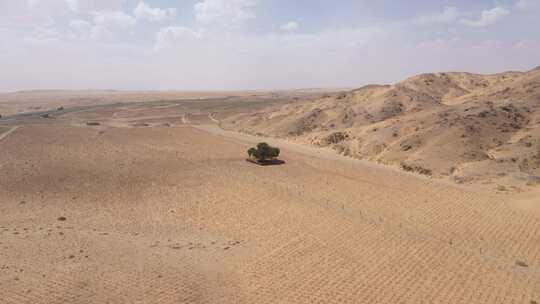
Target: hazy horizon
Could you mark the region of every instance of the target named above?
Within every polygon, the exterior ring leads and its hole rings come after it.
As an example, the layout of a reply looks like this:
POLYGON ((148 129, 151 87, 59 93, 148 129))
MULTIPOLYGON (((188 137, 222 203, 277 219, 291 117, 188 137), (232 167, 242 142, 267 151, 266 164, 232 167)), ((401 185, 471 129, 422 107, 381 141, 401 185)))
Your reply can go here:
MULTIPOLYGON (((321 90, 334 91, 345 90, 352 90, 369 85, 391 85, 412 77, 423 74, 434 73, 443 73, 460 72, 476 74, 478 73, 474 71, 459 70, 461 71, 442 70, 438 71, 425 71, 417 74, 405 76, 405 77, 394 82, 382 83, 367 82, 359 85, 339 86, 324 86, 302 87, 280 88, 274 88, 244 89, 240 88, 224 89, 150 89, 143 90, 139 89, 121 89, 99 88, 77 88, 73 89, 57 88, 47 88, 35 89, 31 88, 9 91, 4 91, 0 90, 0 94, 46 92, 72 92, 76 93, 81 92, 109 92, 113 93, 148 92, 182 92, 191 93, 228 92, 261 92, 298 91, 321 90)), ((497 71, 486 73, 481 73, 487 75, 508 72, 527 72, 535 69, 540 68, 540 65, 520 70, 513 69, 497 71)))
POLYGON ((412 1, 408 3, 355 1, 349 0, 336 4, 330 1, 236 0, 196 0, 184 1, 162 0, 34 0, 16 1, 0 0, 0 92, 35 90, 107 90, 132 91, 159 90, 192 91, 285 90, 292 89, 357 87, 371 83, 390 84, 415 74, 427 72, 460 71, 479 73, 493 73, 511 70, 526 71, 540 65, 540 0, 474 1, 412 1))

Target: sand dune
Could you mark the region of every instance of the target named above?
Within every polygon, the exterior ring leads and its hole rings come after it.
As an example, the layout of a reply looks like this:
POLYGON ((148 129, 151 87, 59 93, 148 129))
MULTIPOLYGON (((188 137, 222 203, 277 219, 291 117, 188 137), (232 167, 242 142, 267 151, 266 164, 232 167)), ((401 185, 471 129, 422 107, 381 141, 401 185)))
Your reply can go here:
POLYGON ((238 114, 223 121, 221 125, 226 128, 254 134, 285 138, 322 147, 330 147, 345 155, 374 161, 441 178, 448 178, 459 183, 488 185, 488 189, 497 189, 501 191, 520 191, 529 190, 540 183, 540 68, 525 72, 509 72, 492 75, 482 75, 466 73, 448 73, 426 74, 412 77, 394 85, 372 85, 348 92, 319 99, 276 107, 271 107, 262 111, 238 114))

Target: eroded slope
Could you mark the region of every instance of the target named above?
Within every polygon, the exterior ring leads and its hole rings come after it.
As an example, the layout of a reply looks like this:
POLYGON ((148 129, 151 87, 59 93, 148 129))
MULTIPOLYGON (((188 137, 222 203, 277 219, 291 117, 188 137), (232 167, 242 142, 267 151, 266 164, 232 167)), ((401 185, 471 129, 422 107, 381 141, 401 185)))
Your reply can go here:
POLYGON ((323 147, 330 147, 345 155, 397 166, 410 170, 437 177, 448 177, 460 183, 487 183, 501 191, 526 189, 539 183, 540 170, 540 68, 526 72, 509 72, 492 75, 483 75, 457 72, 418 75, 394 85, 371 85, 352 91, 311 101, 295 103, 279 107, 272 107, 264 111, 245 113, 230 117, 222 122, 223 127, 250 133, 287 138, 323 147))

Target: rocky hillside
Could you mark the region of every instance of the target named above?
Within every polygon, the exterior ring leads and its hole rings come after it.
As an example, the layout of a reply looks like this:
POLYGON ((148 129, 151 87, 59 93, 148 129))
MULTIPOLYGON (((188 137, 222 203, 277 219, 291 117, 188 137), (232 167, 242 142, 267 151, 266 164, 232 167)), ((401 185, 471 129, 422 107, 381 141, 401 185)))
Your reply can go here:
POLYGON ((235 115, 223 121, 223 127, 253 134, 287 138, 323 147, 330 147, 348 156, 399 166, 403 169, 437 177, 447 177, 459 183, 476 183, 487 184, 501 191, 519 191, 540 184, 540 67, 527 72, 508 72, 492 75, 482 75, 466 73, 448 73, 426 74, 412 77, 394 85, 369 85, 356 90, 306 102, 294 103, 279 107, 273 107, 261 112, 235 115))

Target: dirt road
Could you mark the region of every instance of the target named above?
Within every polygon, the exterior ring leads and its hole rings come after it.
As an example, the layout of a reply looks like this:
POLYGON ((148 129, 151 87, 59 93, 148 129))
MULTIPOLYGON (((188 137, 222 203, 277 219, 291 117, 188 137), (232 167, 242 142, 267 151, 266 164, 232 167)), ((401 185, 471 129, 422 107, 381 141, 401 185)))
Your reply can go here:
POLYGON ((0 134, 0 141, 4 140, 6 138, 14 132, 20 127, 18 126, 13 126, 15 127, 10 127, 12 128, 2 134, 0 134))

